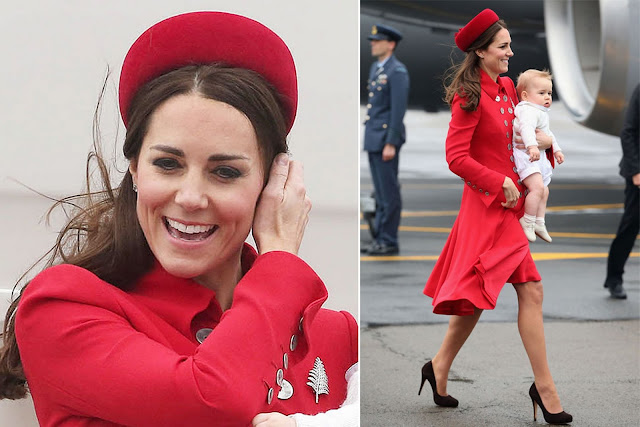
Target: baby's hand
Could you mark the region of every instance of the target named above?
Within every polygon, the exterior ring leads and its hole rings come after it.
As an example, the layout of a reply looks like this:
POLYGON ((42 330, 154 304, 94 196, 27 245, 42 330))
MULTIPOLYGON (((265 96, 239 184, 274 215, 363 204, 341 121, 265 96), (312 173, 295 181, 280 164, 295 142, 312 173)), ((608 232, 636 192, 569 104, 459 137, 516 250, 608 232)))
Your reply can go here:
POLYGON ((558 152, 554 152, 554 156, 558 164, 562 164, 564 161, 564 155, 562 151, 556 151, 558 152))
POLYGON ((252 421, 252 427, 295 427, 297 424, 295 420, 280 413, 274 412, 269 413, 261 413, 255 416, 252 421))
POLYGON ((536 161, 540 159, 540 153, 539 149, 535 146, 531 146, 527 148, 527 151, 529 155, 529 161, 531 162, 536 161))

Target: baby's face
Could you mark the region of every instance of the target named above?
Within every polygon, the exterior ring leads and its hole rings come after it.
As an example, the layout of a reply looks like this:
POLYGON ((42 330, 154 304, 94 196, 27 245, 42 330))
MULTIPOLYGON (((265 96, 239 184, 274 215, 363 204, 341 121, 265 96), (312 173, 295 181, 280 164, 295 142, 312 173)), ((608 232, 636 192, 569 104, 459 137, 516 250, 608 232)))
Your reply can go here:
POLYGON ((552 83, 550 80, 543 77, 534 77, 527 86, 526 90, 522 94, 523 100, 549 108, 552 102, 552 83))

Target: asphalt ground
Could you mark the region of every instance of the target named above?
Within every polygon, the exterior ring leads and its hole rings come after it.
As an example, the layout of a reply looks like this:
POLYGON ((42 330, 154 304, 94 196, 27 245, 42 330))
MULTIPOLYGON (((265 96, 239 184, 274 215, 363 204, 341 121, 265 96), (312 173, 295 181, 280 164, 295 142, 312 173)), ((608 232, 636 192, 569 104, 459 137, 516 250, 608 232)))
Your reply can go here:
MULTIPOLYGON (((401 176, 403 211, 399 233, 400 255, 387 257, 361 256, 360 301, 362 380, 362 426, 524 426, 544 423, 539 409, 537 424, 533 421, 531 401, 527 393, 533 377, 517 328, 517 299, 513 287, 507 283, 501 293, 495 310, 484 312, 478 325, 456 359, 451 371, 448 391, 461 401, 456 409, 440 408, 433 403, 428 385, 421 396, 417 395, 421 366, 435 354, 446 331, 448 316, 433 315, 430 299, 422 293, 426 281, 444 244, 457 214, 463 183, 445 168, 443 146, 448 115, 411 112, 405 121, 415 133, 401 152, 401 176)), ((640 250, 637 243, 626 265, 624 283, 628 300, 612 300, 603 285, 608 251, 622 213, 623 181, 616 175, 620 152, 617 138, 595 133, 574 124, 560 110, 551 126, 567 156, 567 163, 557 169, 551 184, 547 226, 554 241, 550 244, 539 240, 531 244, 531 251, 543 279, 545 298, 543 306, 549 363, 565 410, 574 416, 573 426, 640 426, 640 250)), ((361 194, 368 194, 372 189, 366 161, 361 161, 361 194)), ((366 223, 361 221, 361 243, 371 240, 366 223)))

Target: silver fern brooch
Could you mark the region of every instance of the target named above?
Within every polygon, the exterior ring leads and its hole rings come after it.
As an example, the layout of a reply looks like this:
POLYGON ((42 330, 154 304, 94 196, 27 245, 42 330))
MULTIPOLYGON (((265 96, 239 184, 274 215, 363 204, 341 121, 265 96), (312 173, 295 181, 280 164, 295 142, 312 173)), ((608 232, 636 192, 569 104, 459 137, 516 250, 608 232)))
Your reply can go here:
POLYGON ((318 402, 318 396, 321 394, 329 394, 329 390, 328 379, 323 363, 319 357, 316 357, 313 368, 311 369, 309 373, 307 385, 311 387, 315 393, 315 399, 316 405, 318 402))

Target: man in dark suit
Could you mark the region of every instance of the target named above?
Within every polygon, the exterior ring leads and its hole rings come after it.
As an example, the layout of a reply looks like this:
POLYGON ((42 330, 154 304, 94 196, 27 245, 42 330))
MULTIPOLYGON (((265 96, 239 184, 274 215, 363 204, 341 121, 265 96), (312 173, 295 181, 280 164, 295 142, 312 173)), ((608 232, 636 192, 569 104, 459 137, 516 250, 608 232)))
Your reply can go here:
POLYGON ((400 32, 390 26, 378 24, 373 26, 369 37, 372 54, 378 60, 371 66, 368 83, 369 95, 365 123, 364 150, 368 152, 368 158, 375 191, 376 207, 374 232, 375 240, 371 246, 362 251, 370 255, 384 255, 397 254, 399 250, 397 234, 400 221, 401 205, 400 187, 398 180, 398 165, 400 149, 406 138, 403 120, 407 107, 409 88, 409 76, 406 68, 394 55, 394 51, 402 36, 400 32))
POLYGON ((609 289, 612 298, 621 299, 627 299, 623 286, 623 280, 624 266, 635 242, 640 226, 640 154, 640 135, 639 131, 640 111, 639 86, 636 86, 629 103, 621 135, 621 142, 623 153, 623 157, 620 163, 620 174, 626 180, 624 210, 616 236, 611 245, 607 265, 607 275, 604 286, 609 289))

